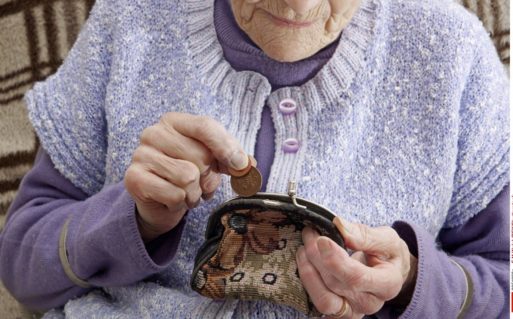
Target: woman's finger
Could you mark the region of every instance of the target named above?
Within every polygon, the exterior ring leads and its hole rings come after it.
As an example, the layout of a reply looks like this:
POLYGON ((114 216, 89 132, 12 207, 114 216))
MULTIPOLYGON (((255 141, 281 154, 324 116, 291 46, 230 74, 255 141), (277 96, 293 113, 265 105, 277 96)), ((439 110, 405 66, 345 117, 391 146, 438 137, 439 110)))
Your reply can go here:
POLYGON ((402 286, 403 280, 402 275, 398 267, 389 263, 384 263, 373 267, 369 267, 357 260, 350 257, 347 252, 330 239, 326 237, 319 237, 317 241, 317 248, 320 253, 320 264, 323 269, 334 276, 345 287, 342 289, 351 289, 355 291, 370 293, 381 299, 386 300, 392 299, 398 294, 402 286))
POLYGON ((142 166, 148 171, 166 180, 172 184, 181 188, 185 191, 186 195, 185 199, 188 207, 191 208, 195 207, 200 200, 200 198, 203 192, 200 186, 200 173, 197 167, 191 162, 184 160, 169 157, 152 147, 145 145, 141 145, 135 150, 133 157, 134 163, 137 163, 142 166))
POLYGON ((135 151, 133 157, 133 162, 142 165, 147 170, 157 175, 182 188, 198 180, 199 172, 198 168, 193 163, 168 156, 153 147, 145 145, 140 145, 135 151))
POLYGON ((339 281, 331 272, 326 269, 321 261, 321 256, 319 251, 317 247, 317 240, 320 236, 316 231, 309 227, 306 227, 303 231, 303 241, 306 253, 308 259, 314 266, 320 275, 326 286, 333 292, 339 295, 343 294, 343 290, 347 290, 347 286, 339 281))
POLYGON ((401 288, 402 282, 401 273, 391 264, 384 264, 384 266, 369 267, 350 257, 347 252, 330 239, 326 237, 321 236, 311 228, 308 227, 303 230, 303 240, 308 260, 312 263, 319 272, 327 286, 331 286, 331 290, 336 292, 347 291, 366 293, 370 293, 381 299, 387 300, 395 297, 401 288))
POLYGON ((331 315, 339 313, 343 305, 344 299, 347 304, 347 310, 344 316, 330 316, 330 318, 361 318, 365 314, 372 314, 378 311, 383 306, 383 302, 376 297, 365 293, 350 294, 346 295, 341 294, 337 294, 327 287, 325 282, 321 277, 317 269, 306 257, 305 248, 301 247, 297 253, 298 271, 303 284, 310 298, 316 307, 321 313, 331 315))
MULTIPOLYGON (((161 204, 167 207, 170 214, 177 214, 179 218, 188 208, 183 204, 186 197, 186 193, 183 189, 156 175, 149 172, 139 165, 131 165, 127 170, 125 177, 125 183, 130 191, 130 193, 135 200, 143 204, 150 204, 156 202, 161 204)), ((162 216, 163 220, 170 217, 162 216)))
POLYGON ((169 157, 190 161, 196 165, 201 173, 207 171, 214 159, 213 155, 206 147, 196 140, 192 138, 183 135, 171 127, 159 123, 143 130, 141 137, 141 144, 153 147, 169 157))
POLYGON ((179 204, 176 200, 180 200, 184 201, 189 209, 196 207, 200 201, 202 193, 199 183, 199 173, 194 164, 186 161, 169 158, 167 163, 175 169, 160 169, 158 175, 149 167, 148 163, 138 163, 130 166, 132 169, 141 167, 143 172, 139 173, 137 187, 144 196, 150 196, 156 201, 164 204, 171 209, 179 204), (168 186, 168 190, 163 188, 168 186), (170 194, 170 189, 174 193, 170 194), (184 198, 182 199, 182 193, 184 194, 184 198))
POLYGON ((352 259, 356 260, 361 263, 365 265, 368 265, 366 256, 363 252, 359 251, 355 252, 351 255, 351 257, 352 259))
POLYGON ((170 112, 161 117, 161 121, 164 125, 171 127, 182 135, 198 141, 205 146, 222 165, 236 169, 242 169, 248 166, 248 157, 245 153, 237 140, 230 134, 226 130, 220 123, 209 117, 205 116, 200 116, 184 113, 178 113, 170 112))
POLYGON ((185 187, 190 181, 192 174, 196 175, 196 171, 199 171, 199 182, 203 193, 213 193, 219 184, 220 176, 216 171, 217 167, 213 158, 208 149, 195 140, 189 138, 158 126, 146 128, 143 132, 141 139, 141 144, 134 153, 134 160, 145 164, 155 173, 162 177, 167 179, 179 186, 185 187), (185 167, 177 167, 177 160, 184 160, 195 164, 197 169, 184 171, 185 167))
POLYGON ((207 171, 200 175, 200 186, 204 194, 204 198, 208 198, 209 195, 214 193, 221 183, 222 179, 218 168, 217 163, 215 160, 207 171))
POLYGON ((363 317, 363 315, 357 315, 354 313, 352 305, 346 299, 342 297, 343 299, 343 303, 341 307, 337 313, 327 316, 327 318, 332 319, 343 319, 348 318, 355 319, 359 319, 363 317))
POLYGON ((402 240, 394 229, 388 226, 374 227, 370 227, 366 225, 351 223, 337 216, 334 220, 335 224, 344 237, 346 246, 354 250, 365 252, 368 265, 374 267, 385 262, 392 264, 398 268, 401 274, 403 281, 406 280, 410 272, 410 262, 411 255, 407 244, 402 240))
POLYGON ((306 256, 305 247, 300 247, 297 252, 296 256, 299 276, 311 300, 315 306, 321 313, 329 315, 337 313, 341 308, 343 304, 342 298, 331 291, 324 285, 324 283, 319 274, 306 256))
POLYGON ((397 233, 390 227, 386 226, 376 227, 372 227, 362 224, 357 224, 344 220, 337 216, 333 221, 337 228, 341 233, 345 241, 346 246, 351 249, 358 251, 362 251, 367 254, 373 255, 379 258, 385 259, 391 259, 402 254, 401 240, 397 233))

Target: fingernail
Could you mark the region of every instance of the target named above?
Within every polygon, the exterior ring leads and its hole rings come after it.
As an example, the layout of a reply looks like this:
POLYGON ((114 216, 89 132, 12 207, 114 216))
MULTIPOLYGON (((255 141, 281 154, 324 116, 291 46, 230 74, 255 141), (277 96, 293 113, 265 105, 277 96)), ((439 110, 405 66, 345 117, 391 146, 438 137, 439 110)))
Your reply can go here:
POLYGON ((317 245, 320 252, 322 257, 324 257, 330 254, 332 249, 331 250, 331 245, 328 239, 324 237, 319 237, 317 241, 317 245))
POLYGON ((239 150, 234 153, 231 158, 230 163, 230 164, 234 169, 239 170, 246 168, 248 164, 248 157, 243 151, 239 150))

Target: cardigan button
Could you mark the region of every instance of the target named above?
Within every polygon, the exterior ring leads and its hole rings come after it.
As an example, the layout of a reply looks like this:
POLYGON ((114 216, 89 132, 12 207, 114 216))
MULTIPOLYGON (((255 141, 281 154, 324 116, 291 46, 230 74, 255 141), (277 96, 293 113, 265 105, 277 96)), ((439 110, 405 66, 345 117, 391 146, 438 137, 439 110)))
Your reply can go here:
POLYGON ((283 99, 279 104, 279 109, 282 114, 287 115, 293 114, 296 112, 297 108, 297 102, 292 99, 283 99))
POLYGON ((286 153, 296 153, 299 149, 300 145, 298 140, 294 138, 289 138, 285 140, 282 145, 282 150, 286 153))

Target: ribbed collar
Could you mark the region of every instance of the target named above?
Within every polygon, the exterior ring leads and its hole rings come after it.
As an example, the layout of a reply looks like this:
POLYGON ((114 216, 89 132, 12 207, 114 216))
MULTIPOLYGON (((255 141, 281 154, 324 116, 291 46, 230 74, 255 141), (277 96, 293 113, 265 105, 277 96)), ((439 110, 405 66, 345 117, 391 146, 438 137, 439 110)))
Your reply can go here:
POLYGON ((253 71, 261 74, 267 78, 274 90, 287 86, 297 86, 302 85, 313 77, 332 56, 337 48, 339 37, 331 44, 314 55, 306 59, 292 63, 280 62, 273 59, 266 55, 239 27, 234 17, 231 9, 230 0, 215 0, 214 21, 219 41, 223 49, 225 58, 235 70, 239 71, 246 70, 253 71))
MULTIPOLYGON (((376 32, 376 23, 382 5, 380 0, 362 0, 360 7, 342 34, 335 53, 314 77, 302 85, 294 89, 300 90, 301 94, 316 102, 316 108, 322 108, 326 105, 331 105, 337 101, 344 92, 348 92, 355 76, 365 63, 367 51, 376 32)), ((237 72, 224 58, 222 48, 217 37, 214 22, 214 0, 185 0, 185 4, 188 38, 188 48, 203 83, 211 88, 213 93, 217 96, 231 100, 231 92, 243 76, 247 81, 258 82, 259 87, 254 89, 262 93, 262 89, 270 94, 271 86, 265 77, 255 72, 247 71, 237 72)), ((288 89, 284 88, 277 91, 288 89)))

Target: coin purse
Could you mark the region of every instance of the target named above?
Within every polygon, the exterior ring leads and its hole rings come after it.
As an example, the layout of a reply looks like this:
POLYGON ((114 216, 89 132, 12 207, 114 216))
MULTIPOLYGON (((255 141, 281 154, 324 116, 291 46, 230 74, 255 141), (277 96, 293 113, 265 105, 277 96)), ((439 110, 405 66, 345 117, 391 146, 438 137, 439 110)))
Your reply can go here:
POLYGON ((321 235, 329 237, 342 247, 344 247, 343 239, 333 222, 335 215, 326 208, 312 202, 295 197, 295 186, 289 187, 289 194, 258 193, 250 197, 238 197, 226 202, 216 209, 210 216, 205 235, 205 241, 197 253, 191 281, 192 288, 202 295, 214 299, 266 300, 292 307, 310 316, 319 316, 320 314, 311 302, 300 280, 296 260, 296 250, 303 245, 301 231, 306 225, 316 229, 321 235))

